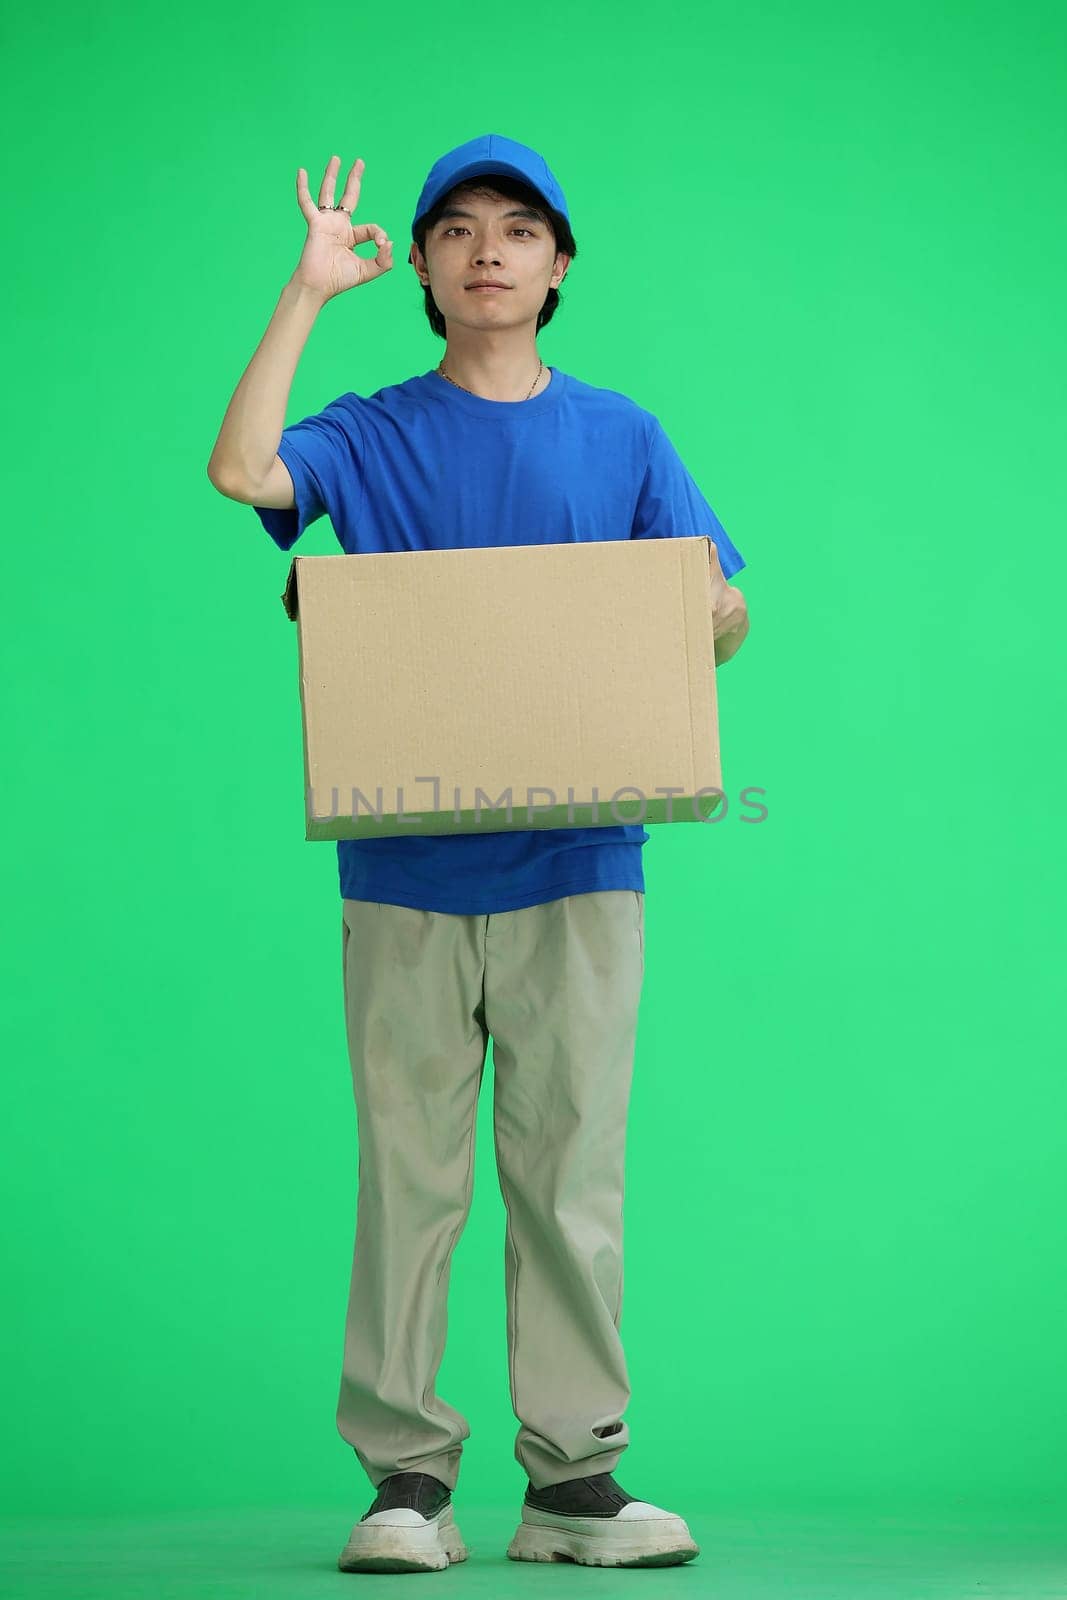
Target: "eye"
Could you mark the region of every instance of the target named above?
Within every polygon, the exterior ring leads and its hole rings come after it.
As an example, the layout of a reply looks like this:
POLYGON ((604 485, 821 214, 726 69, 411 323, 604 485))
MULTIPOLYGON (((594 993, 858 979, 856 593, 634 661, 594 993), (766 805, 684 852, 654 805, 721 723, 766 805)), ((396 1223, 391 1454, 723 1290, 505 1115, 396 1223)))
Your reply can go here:
MULTIPOLYGON (((460 225, 451 225, 444 230, 445 236, 455 231, 467 231, 460 225)), ((533 237, 532 230, 524 227, 518 227, 512 230, 514 232, 526 233, 533 237)))

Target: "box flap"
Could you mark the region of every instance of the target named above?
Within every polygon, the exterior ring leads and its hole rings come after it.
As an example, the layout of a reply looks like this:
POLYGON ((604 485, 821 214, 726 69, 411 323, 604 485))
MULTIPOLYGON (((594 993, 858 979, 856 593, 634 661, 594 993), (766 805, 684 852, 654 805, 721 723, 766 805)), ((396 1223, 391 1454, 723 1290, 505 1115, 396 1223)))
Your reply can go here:
POLYGON ((295 620, 298 612, 298 598, 296 572, 297 562, 304 558, 294 557, 291 563, 285 587, 281 598, 287 614, 291 620, 295 620))

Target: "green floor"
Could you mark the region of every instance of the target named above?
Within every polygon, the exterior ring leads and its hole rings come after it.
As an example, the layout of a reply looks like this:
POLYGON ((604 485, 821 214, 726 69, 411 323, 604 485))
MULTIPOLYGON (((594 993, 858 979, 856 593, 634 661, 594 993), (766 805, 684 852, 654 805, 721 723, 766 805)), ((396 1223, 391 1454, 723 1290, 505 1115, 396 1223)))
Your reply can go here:
POLYGON ((367 1507, 354 1505, 330 1510, 239 1511, 140 1519, 0 1519, 0 1595, 5 1600, 61 1595, 70 1600, 121 1600, 124 1596, 161 1600, 273 1600, 347 1594, 351 1588, 386 1586, 392 1596, 435 1586, 466 1595, 615 1595, 632 1586, 650 1600, 667 1594, 730 1600, 1067 1600, 1067 1529, 1055 1522, 1025 1523, 1016 1515, 970 1519, 879 1513, 729 1513, 686 1506, 684 1513, 702 1553, 691 1562, 673 1569, 607 1569, 509 1562, 504 1552, 517 1521, 517 1510, 475 1506, 457 1499, 456 1517, 471 1552, 469 1560, 438 1573, 381 1575, 339 1573, 334 1562, 352 1524, 367 1507))

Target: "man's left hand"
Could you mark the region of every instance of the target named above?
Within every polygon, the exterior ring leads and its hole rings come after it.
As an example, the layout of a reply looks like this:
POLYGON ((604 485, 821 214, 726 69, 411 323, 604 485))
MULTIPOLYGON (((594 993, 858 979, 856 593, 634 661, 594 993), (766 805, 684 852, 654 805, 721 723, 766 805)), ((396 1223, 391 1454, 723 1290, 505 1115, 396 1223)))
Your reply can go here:
POLYGON ((740 589, 729 585, 722 571, 717 548, 711 540, 712 614, 716 666, 720 665, 733 656, 741 646, 750 629, 747 605, 740 589))

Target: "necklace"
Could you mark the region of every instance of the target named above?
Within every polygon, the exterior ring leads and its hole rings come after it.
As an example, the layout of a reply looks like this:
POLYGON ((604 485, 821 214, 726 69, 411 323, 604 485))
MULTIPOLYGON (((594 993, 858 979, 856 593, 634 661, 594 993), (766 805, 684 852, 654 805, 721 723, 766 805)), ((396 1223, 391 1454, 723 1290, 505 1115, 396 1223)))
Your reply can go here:
MULTIPOLYGON (((443 360, 436 370, 441 376, 445 378, 455 386, 459 387, 468 393, 473 394, 473 392, 449 377, 449 375, 444 371, 443 360)), ((540 378, 542 373, 545 369, 543 363, 539 360, 539 369, 530 390, 524 399, 529 399, 540 378)), ((479 398, 485 397, 475 396, 479 398)))

